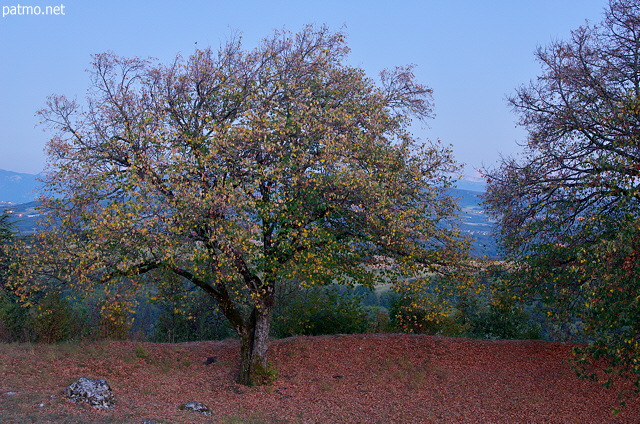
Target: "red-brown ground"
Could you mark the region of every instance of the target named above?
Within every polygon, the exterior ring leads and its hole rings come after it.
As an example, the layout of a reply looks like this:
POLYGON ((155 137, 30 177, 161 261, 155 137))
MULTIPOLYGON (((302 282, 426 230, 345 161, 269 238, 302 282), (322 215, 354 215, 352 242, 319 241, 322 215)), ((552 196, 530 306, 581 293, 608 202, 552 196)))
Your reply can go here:
POLYGON ((640 423, 640 399, 633 397, 617 416, 611 411, 618 406, 617 389, 608 390, 593 382, 578 379, 569 364, 571 345, 536 341, 498 341, 463 339, 416 335, 352 335, 346 336, 302 337, 271 341, 270 359, 278 373, 273 385, 250 388, 233 383, 238 364, 239 343, 234 340, 177 344, 161 344, 126 342, 103 342, 53 346, 41 345, 0 345, 0 423, 140 423, 144 420, 160 423, 596 423, 640 423), (86 406, 67 403, 62 393, 65 387, 81 376, 108 380, 117 399, 116 410, 96 411, 86 406), (178 409, 179 405, 189 401, 201 401, 213 411, 214 416, 206 417, 178 409), (213 355, 220 357, 217 363, 205 366, 202 361, 213 355))

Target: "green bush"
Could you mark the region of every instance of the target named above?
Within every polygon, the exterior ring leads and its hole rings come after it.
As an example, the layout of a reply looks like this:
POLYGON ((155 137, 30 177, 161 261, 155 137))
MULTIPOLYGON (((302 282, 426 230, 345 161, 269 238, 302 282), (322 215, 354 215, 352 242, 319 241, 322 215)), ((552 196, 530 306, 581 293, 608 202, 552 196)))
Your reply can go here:
POLYGON ((56 293, 50 293, 38 302, 35 306, 31 308, 27 325, 34 331, 37 336, 37 341, 44 343, 55 343, 68 340, 71 334, 71 330, 72 312, 69 303, 60 295, 56 293))
POLYGON ((30 342, 55 343, 75 339, 81 339, 88 335, 87 328, 91 328, 94 333, 96 328, 87 321, 87 317, 76 303, 70 301, 64 296, 58 293, 51 293, 39 298, 35 296, 30 301, 33 305, 26 307, 20 303, 16 296, 9 292, 0 289, 0 341, 7 343, 18 342, 30 342))
POLYGON ((466 329, 464 335, 469 337, 499 339, 541 339, 541 325, 533 322, 523 307, 513 300, 497 294, 492 300, 472 299, 464 299, 458 302, 456 320, 464 325, 466 329))
POLYGON ((99 336, 101 339, 118 340, 126 340, 128 336, 131 323, 130 317, 124 305, 117 303, 111 303, 101 316, 99 327, 99 336))
POLYGON ((410 333, 435 334, 449 336, 461 336, 479 338, 512 339, 541 339, 541 325, 534 322, 524 306, 508 288, 495 283, 482 282, 481 286, 485 288, 480 291, 469 291, 456 294, 441 299, 427 290, 416 293, 406 293, 392 300, 389 313, 392 324, 397 330, 410 333))
POLYGON ((70 302, 73 319, 71 323, 71 334, 70 339, 79 341, 84 340, 96 340, 100 339, 100 325, 101 319, 99 307, 95 304, 89 301, 82 299, 75 299, 70 302))
POLYGON ((521 308, 515 307, 504 307, 497 305, 491 305, 488 309, 482 310, 477 314, 472 317, 472 330, 469 334, 475 337, 505 339, 541 339, 541 330, 539 325, 531 323, 527 314, 521 308))
POLYGON ((367 312, 362 306, 360 297, 353 296, 351 292, 334 286, 326 286, 304 288, 292 286, 286 295, 281 296, 278 309, 274 315, 271 329, 273 337, 284 337, 304 335, 343 334, 364 333, 370 324, 367 312))
POLYGON ((397 330, 390 320, 389 311, 386 307, 378 306, 366 306, 365 309, 367 313, 368 317, 368 327, 366 332, 371 333, 387 333, 396 332, 397 330))
POLYGON ((438 304, 429 302, 417 302, 409 296, 404 296, 396 298, 392 301, 389 313, 391 324, 398 331, 409 333, 451 336, 457 336, 464 333, 464 325, 455 318, 455 316, 438 304))
POLYGON ((235 333, 228 322, 218 308, 214 300, 206 294, 199 291, 169 296, 158 302, 161 309, 150 337, 151 341, 175 343, 179 342, 210 340, 219 340, 234 337, 235 333))
POLYGON ((0 341, 4 343, 23 342, 28 342, 35 341, 36 335, 33 331, 28 328, 27 323, 29 315, 29 309, 21 306, 16 296, 11 293, 4 290, 0 289, 0 341))

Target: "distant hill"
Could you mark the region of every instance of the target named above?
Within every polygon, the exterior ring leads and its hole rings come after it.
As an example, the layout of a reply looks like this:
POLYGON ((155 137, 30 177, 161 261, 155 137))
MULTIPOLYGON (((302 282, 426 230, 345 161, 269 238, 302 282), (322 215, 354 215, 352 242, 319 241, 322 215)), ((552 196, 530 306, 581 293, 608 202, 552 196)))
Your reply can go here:
POLYGON ((486 189, 486 183, 483 179, 476 177, 464 177, 456 181, 455 187, 460 190, 466 190, 480 192, 484 192, 486 189))
POLYGON ((40 186, 40 182, 36 179, 38 175, 8 171, 0 169, 0 205, 14 203, 24 203, 33 201, 37 196, 37 188, 40 186))

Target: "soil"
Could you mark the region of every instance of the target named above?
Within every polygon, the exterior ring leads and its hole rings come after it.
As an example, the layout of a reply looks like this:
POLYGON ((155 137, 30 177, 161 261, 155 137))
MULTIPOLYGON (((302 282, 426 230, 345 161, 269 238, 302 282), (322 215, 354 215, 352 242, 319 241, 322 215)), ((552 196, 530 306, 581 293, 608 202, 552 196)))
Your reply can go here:
POLYGON ((0 423, 9 423, 413 423, 640 423, 640 399, 632 396, 621 409, 617 394, 626 387, 622 383, 607 390, 596 382, 579 379, 570 365, 572 345, 539 341, 480 340, 419 335, 384 334, 380 335, 348 335, 288 338, 270 341, 270 359, 273 372, 271 385, 247 387, 236 384, 234 378, 238 368, 239 342, 235 340, 170 344, 127 342, 101 342, 55 345, 0 345, 0 423), (86 405, 70 403, 64 397, 64 388, 82 376, 108 380, 118 403, 114 410, 94 410, 86 405), (203 402, 213 413, 210 417, 178 409, 185 402, 203 402), (219 360, 207 365, 206 360, 213 355, 219 360))

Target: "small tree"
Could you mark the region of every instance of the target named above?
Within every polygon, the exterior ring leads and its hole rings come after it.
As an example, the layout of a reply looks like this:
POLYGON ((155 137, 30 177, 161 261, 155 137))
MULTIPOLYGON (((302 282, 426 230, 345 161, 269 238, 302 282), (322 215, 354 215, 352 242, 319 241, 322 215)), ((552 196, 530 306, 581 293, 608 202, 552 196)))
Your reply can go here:
POLYGON ((638 255, 640 183, 640 3, 630 0, 611 0, 600 26, 586 26, 574 31, 569 41, 559 41, 537 51, 537 56, 543 67, 543 74, 528 86, 521 87, 510 100, 530 136, 522 159, 505 159, 497 169, 488 171, 489 186, 486 200, 492 214, 498 219, 502 244, 514 265, 514 280, 522 282, 521 288, 544 299, 558 318, 580 324, 585 338, 592 341, 587 351, 592 358, 609 359, 611 366, 608 371, 621 371, 640 385, 640 334, 639 315, 640 274, 635 264, 638 255))
POLYGON ((6 287, 10 262, 10 244, 12 243, 13 233, 11 229, 10 218, 8 214, 4 210, 0 216, 0 339, 8 342, 16 340, 20 335, 22 324, 26 318, 26 311, 20 309, 15 299, 10 292, 6 290, 6 287))
POLYGON ((445 193, 450 173, 457 170, 449 151, 436 143, 420 144, 406 131, 412 117, 422 120, 431 116, 430 89, 416 83, 410 67, 382 72, 379 86, 344 61, 348 50, 342 34, 309 27, 297 34, 277 33, 249 52, 233 39, 218 50, 198 50, 187 60, 178 57, 168 66, 106 54, 95 55, 87 108, 63 97, 52 97, 41 116, 57 133, 48 145, 49 163, 48 186, 56 195, 43 200, 54 223, 49 231, 39 234, 44 251, 23 268, 15 283, 31 281, 55 258, 79 285, 103 284, 107 290, 118 284, 134 285, 144 273, 171 274, 187 280, 213 297, 241 340, 240 383, 258 384, 267 365, 267 343, 277 284, 294 279, 308 284, 375 284, 381 274, 372 270, 378 261, 395 259, 393 272, 406 272, 417 263, 428 265, 446 262, 461 246, 443 221, 454 212, 455 202, 445 193))
POLYGON ((0 287, 4 286, 9 266, 9 246, 13 237, 13 233, 11 229, 10 218, 8 214, 4 210, 0 216, 0 287))

